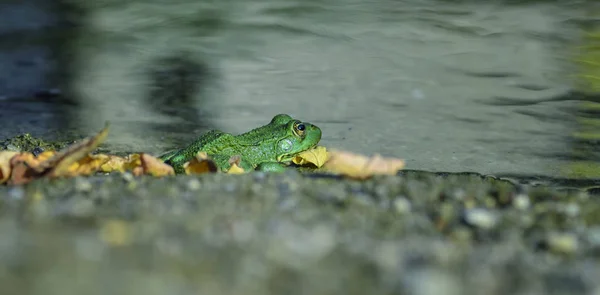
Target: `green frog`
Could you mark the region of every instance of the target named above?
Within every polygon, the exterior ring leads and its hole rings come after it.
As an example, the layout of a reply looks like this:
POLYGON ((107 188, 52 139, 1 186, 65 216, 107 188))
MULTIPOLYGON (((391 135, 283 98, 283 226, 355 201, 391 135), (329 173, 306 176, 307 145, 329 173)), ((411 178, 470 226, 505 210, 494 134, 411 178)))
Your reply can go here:
POLYGON ((239 166, 246 171, 255 170, 277 172, 284 171, 287 164, 299 153, 315 147, 321 139, 321 129, 313 124, 297 120, 286 114, 277 114, 268 124, 239 135, 234 135, 216 130, 209 131, 183 149, 176 150, 163 154, 159 158, 166 163, 172 166, 177 174, 185 173, 183 165, 195 157, 198 152, 206 152, 221 171, 228 171, 231 166, 230 159, 234 156, 240 156, 239 166))

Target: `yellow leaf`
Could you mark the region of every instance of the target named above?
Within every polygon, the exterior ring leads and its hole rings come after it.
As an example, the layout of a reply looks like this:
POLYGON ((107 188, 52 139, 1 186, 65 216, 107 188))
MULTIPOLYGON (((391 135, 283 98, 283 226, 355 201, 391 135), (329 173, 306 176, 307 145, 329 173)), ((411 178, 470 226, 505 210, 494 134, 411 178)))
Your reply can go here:
POLYGON ((202 174, 211 172, 215 172, 218 170, 214 162, 208 158, 207 153, 203 152, 199 152, 194 159, 183 165, 186 173, 187 174, 202 174))
POLYGON ((66 176, 70 177, 84 175, 90 175, 96 172, 101 170, 101 166, 106 163, 109 159, 109 157, 105 155, 88 155, 74 163, 69 166, 62 176, 66 176))
POLYGON ((72 168, 70 168, 71 165, 86 157, 92 151, 100 145, 108 135, 109 126, 107 125, 95 136, 85 139, 78 143, 72 145, 40 164, 38 171, 41 172, 48 169, 48 176, 53 177, 70 176, 72 168))
POLYGON ((227 174, 242 174, 246 173, 246 171, 240 167, 239 167, 237 163, 233 163, 230 167, 228 171, 227 170, 227 174))
POLYGON ((156 177, 160 177, 169 175, 173 175, 175 174, 173 169, 170 165, 166 164, 161 160, 148 154, 141 153, 140 157, 144 173, 149 174, 156 177))
POLYGON ((326 148, 323 146, 319 146, 300 153, 293 158, 293 163, 300 165, 312 164, 319 168, 325 164, 328 159, 328 154, 326 148))
POLYGON ((378 154, 370 157, 345 151, 333 150, 329 152, 329 159, 325 165, 325 168, 329 171, 347 176, 351 178, 362 179, 366 179, 374 175, 394 175, 404 167, 404 161, 396 158, 385 158, 378 154))
POLYGON ((106 173, 108 173, 116 171, 120 172, 124 172, 125 168, 124 168, 127 161, 125 158, 111 155, 98 155, 101 156, 105 156, 108 158, 106 162, 100 166, 100 171, 106 173))
POLYGON ((12 168, 10 164, 11 160, 15 155, 19 154, 19 152, 13 151, 0 151, 0 183, 5 183, 10 177, 10 175, 12 168))

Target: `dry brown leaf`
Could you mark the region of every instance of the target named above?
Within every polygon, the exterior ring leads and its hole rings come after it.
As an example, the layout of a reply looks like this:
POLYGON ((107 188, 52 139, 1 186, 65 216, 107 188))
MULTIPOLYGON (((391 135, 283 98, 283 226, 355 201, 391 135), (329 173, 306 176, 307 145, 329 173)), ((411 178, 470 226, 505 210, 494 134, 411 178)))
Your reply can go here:
POLYGON ((52 150, 53 151, 45 151, 39 154, 36 158, 41 162, 45 161, 51 158, 56 155, 57 152, 52 150))
POLYGON ((143 169, 144 174, 148 174, 156 177, 160 177, 170 175, 175 175, 174 169, 170 165, 166 164, 161 160, 148 154, 141 153, 140 156, 141 162, 143 169))
POLYGON ((50 177, 55 177, 68 176, 72 175, 70 167, 73 164, 86 157, 104 141, 108 134, 109 128, 108 123, 97 135, 85 139, 78 143, 72 145, 42 163, 36 170, 40 172, 48 170, 47 175, 50 177))
POLYGON ((110 158, 106 155, 88 155, 74 163, 69 166, 62 176, 70 177, 79 176, 85 176, 90 175, 96 172, 101 170, 101 166, 106 163, 110 158))
POLYGON ((100 166, 100 171, 107 173, 118 171, 116 172, 124 172, 130 170, 134 170, 137 166, 141 169, 142 164, 140 154, 130 154, 125 157, 121 157, 112 155, 101 155, 109 158, 105 163, 100 166))
POLYGON ((36 169, 41 163, 32 153, 26 152, 22 152, 12 157, 10 161, 11 172, 8 182, 9 185, 19 185, 27 183, 42 176, 44 174, 36 169))
POLYGON ((203 152, 199 152, 193 159, 184 165, 184 167, 186 174, 201 174, 213 172, 217 172, 218 169, 213 161, 209 159, 207 153, 203 152))
POLYGON ((328 152, 324 146, 319 146, 300 153, 293 158, 293 163, 300 165, 312 164, 319 168, 323 166, 327 162, 328 158, 328 152))
POLYGON ((13 151, 0 151, 0 183, 5 183, 10 177, 11 172, 12 168, 10 164, 12 158, 18 154, 19 154, 19 152, 13 151))
POLYGON ((111 155, 97 155, 107 157, 107 160, 100 167, 99 171, 106 173, 108 173, 116 171, 120 172, 124 172, 124 166, 127 161, 124 157, 122 157, 111 155))
POLYGON ((378 154, 376 154, 370 157, 345 151, 333 150, 329 152, 329 159, 324 167, 329 171, 347 176, 352 178, 361 179, 366 179, 374 175, 396 175, 396 173, 404 167, 404 161, 396 158, 385 158, 378 154))

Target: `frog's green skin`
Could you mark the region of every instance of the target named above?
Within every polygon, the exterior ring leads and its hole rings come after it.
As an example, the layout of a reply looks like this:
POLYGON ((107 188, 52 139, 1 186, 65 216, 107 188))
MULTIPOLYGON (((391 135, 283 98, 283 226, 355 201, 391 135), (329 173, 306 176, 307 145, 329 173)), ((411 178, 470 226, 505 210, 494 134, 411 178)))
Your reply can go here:
POLYGON ((263 171, 270 171, 279 172, 285 170, 284 164, 290 162, 295 155, 316 146, 322 137, 320 128, 312 124, 296 120, 285 114, 279 114, 274 117, 269 124, 236 136, 216 130, 212 130, 205 134, 185 148, 169 152, 159 157, 163 161, 172 166, 177 174, 184 173, 184 164, 194 158, 198 152, 206 152, 221 171, 227 171, 231 167, 230 158, 237 155, 241 157, 240 167, 247 171, 255 169, 263 171))

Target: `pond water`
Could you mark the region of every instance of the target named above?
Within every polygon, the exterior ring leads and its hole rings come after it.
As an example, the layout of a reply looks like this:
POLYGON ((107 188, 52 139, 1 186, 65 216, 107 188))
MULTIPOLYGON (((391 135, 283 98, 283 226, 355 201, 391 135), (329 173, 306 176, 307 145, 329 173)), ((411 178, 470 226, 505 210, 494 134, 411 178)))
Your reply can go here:
POLYGON ((579 85, 580 68, 573 62, 598 18, 593 1, 540 1, 515 4, 504 1, 432 1, 359 0, 241 1, 178 1, 166 6, 146 1, 105 1, 104 6, 75 1, 67 17, 59 11, 42 19, 34 13, 36 5, 24 9, 20 3, 0 5, 0 15, 10 7, 22 7, 19 13, 47 21, 38 27, 19 27, 15 18, 13 28, 0 33, 0 64, 14 65, 16 54, 38 63, 13 66, 18 70, 2 73, 0 115, 4 123, 3 138, 27 131, 42 135, 58 129, 80 127, 89 135, 109 120, 113 129, 107 143, 118 149, 157 152, 186 143, 208 129, 216 128, 237 134, 268 122, 276 113, 285 113, 320 126, 324 132, 322 145, 370 154, 376 153, 405 159, 409 169, 440 171, 471 171, 488 174, 542 175, 552 177, 597 177, 594 135, 594 96, 579 85), (56 96, 24 100, 13 97, 28 96, 38 87, 57 88, 76 105, 55 102, 56 96), (67 27, 60 20, 75 15, 77 30, 69 30, 68 38, 60 35, 67 27), (185 90, 172 93, 162 83, 175 83, 185 90), (56 38, 40 37, 40 29, 56 38))

